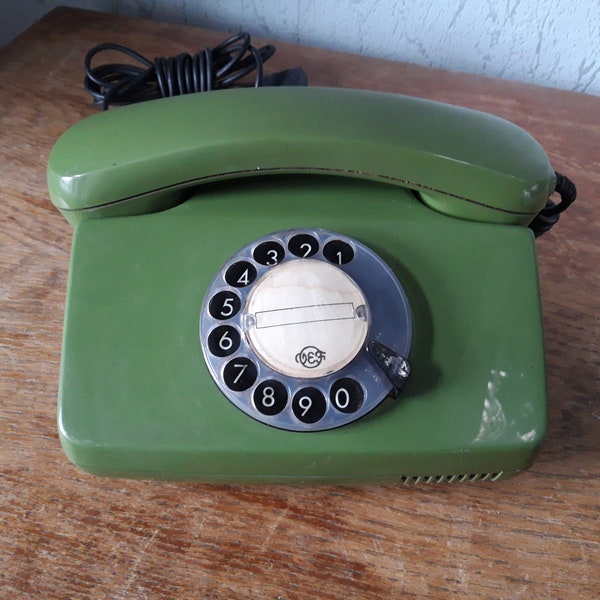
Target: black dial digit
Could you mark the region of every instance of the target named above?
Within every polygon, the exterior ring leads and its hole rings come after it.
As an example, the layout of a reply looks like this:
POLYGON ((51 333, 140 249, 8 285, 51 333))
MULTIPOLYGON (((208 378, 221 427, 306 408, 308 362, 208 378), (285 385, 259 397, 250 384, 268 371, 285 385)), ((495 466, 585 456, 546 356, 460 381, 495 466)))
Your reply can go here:
POLYGON ((240 288, 252 284, 256 278, 257 274, 255 266, 249 262, 245 261, 240 261, 231 265, 227 270, 225 274, 225 281, 231 286, 240 288))
POLYGON ((345 413, 353 413, 360 409, 364 400, 364 392, 362 386, 355 380, 351 378, 343 378, 336 381, 332 386, 330 392, 330 400, 333 406, 339 411, 345 413))
POLYGON ((224 290, 214 295, 210 300, 208 310, 212 317, 219 320, 226 320, 235 316, 239 311, 241 307, 241 300, 237 294, 228 290, 224 290))
POLYGON ((319 242, 315 237, 309 234, 297 234, 290 239, 288 243, 288 247, 291 253, 301 258, 307 258, 316 254, 319 249, 319 242))
POLYGON ((326 259, 335 264, 340 265, 348 263, 354 259, 354 251, 351 245, 341 240, 332 240, 324 245, 323 254, 326 259))
POLYGON ((228 388, 234 391, 244 391, 251 387, 255 382, 258 374, 256 365, 250 359, 243 357, 238 357, 229 361, 224 368, 223 373, 223 379, 228 388))
POLYGON ((310 424, 315 423, 321 419, 324 415, 327 407, 326 400, 321 391, 313 387, 307 387, 299 390, 294 396, 292 402, 292 411, 297 418, 304 423, 310 424))
POLYGON ((272 416, 280 413, 286 406, 288 398, 288 393, 286 388, 280 381, 274 380, 266 380, 258 385, 254 391, 253 396, 253 400, 256 407, 259 412, 265 415, 272 416))
POLYGON ((253 258, 260 264, 267 266, 273 266, 278 264, 285 257, 285 251, 282 245, 275 241, 267 241, 260 244, 254 249, 253 258))
POLYGON ((229 325, 222 325, 212 330, 208 337, 208 348, 213 355, 221 357, 226 357, 236 352, 240 344, 240 334, 237 329, 229 325))

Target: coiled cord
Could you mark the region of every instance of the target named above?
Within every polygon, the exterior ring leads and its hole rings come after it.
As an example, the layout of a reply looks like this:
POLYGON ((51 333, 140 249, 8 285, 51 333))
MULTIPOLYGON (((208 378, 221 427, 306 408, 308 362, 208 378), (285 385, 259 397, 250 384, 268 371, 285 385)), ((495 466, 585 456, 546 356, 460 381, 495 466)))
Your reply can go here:
POLYGON ((576 185, 567 177, 555 171, 556 180, 555 191, 561 196, 561 201, 556 205, 553 200, 548 199, 544 209, 542 209, 529 225, 529 228, 533 230, 535 237, 539 237, 551 229, 558 221, 561 213, 569 207, 573 203, 577 195, 576 185))
POLYGON ((84 63, 85 73, 84 86, 94 99, 94 103, 105 110, 112 105, 123 105, 165 97, 235 87, 239 81, 254 71, 254 88, 263 84, 263 65, 275 52, 274 45, 267 45, 258 49, 251 44, 250 34, 242 32, 223 41, 213 49, 207 48, 194 55, 183 53, 174 57, 158 57, 152 61, 131 49, 118 44, 106 43, 95 46, 87 53, 84 63), (110 50, 120 52, 141 63, 142 67, 131 64, 113 63, 92 67, 91 62, 99 53, 110 50))

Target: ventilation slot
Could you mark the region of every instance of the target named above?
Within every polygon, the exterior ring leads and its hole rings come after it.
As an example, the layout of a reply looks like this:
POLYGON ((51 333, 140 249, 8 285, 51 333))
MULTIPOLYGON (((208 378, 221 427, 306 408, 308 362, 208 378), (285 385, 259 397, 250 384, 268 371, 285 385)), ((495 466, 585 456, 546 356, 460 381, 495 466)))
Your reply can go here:
POLYGON ((412 484, 431 483, 450 483, 463 482, 486 481, 495 481, 501 478, 504 472, 500 471, 501 472, 489 473, 463 474, 439 475, 405 476, 401 477, 401 482, 406 485, 412 484))

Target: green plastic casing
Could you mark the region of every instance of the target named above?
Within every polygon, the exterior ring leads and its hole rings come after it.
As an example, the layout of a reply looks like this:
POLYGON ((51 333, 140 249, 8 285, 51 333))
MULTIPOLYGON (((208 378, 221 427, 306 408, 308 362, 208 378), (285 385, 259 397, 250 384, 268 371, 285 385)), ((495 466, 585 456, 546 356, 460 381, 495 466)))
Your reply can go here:
POLYGON ((554 186, 554 173, 540 145, 517 126, 487 114, 411 98, 350 90, 265 88, 256 90, 230 90, 150 102, 100 114, 78 123, 59 139, 48 162, 51 199, 74 226, 61 367, 58 422, 61 441, 69 458, 83 469, 101 475, 214 482, 363 483, 497 479, 515 474, 530 466, 546 434, 546 414, 543 344, 534 242, 526 225, 544 205, 554 186), (199 319, 205 291, 228 258, 246 244, 275 230, 321 227, 350 236, 372 248, 391 266, 408 296, 413 316, 412 374, 405 392, 396 399, 389 398, 368 415, 339 429, 309 433, 278 430, 247 417, 220 393, 206 368, 199 339, 199 319))

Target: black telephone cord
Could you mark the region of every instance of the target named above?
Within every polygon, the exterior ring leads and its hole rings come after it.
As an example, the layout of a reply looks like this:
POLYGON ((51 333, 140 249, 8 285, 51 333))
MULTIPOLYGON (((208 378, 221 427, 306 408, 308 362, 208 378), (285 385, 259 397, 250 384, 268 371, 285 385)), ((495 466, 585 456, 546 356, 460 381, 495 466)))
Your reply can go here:
POLYGON ((104 43, 96 46, 87 53, 84 63, 85 71, 84 86, 94 99, 94 103, 105 110, 112 105, 123 105, 170 96, 235 87, 240 80, 254 72, 254 88, 264 84, 263 65, 275 52, 275 47, 269 44, 257 49, 252 45, 250 34, 242 32, 225 40, 212 49, 208 47, 194 55, 183 53, 174 57, 158 57, 152 61, 131 49, 118 44, 104 43), (113 63, 92 67, 91 62, 98 54, 109 50, 119 52, 137 61, 143 65, 113 63))
POLYGON ((557 204, 549 198, 544 208, 538 214, 529 225, 533 231, 536 238, 550 230, 558 221, 561 213, 569 207, 574 201, 577 195, 576 187, 572 181, 560 173, 555 171, 556 179, 555 191, 560 195, 561 201, 557 204))

